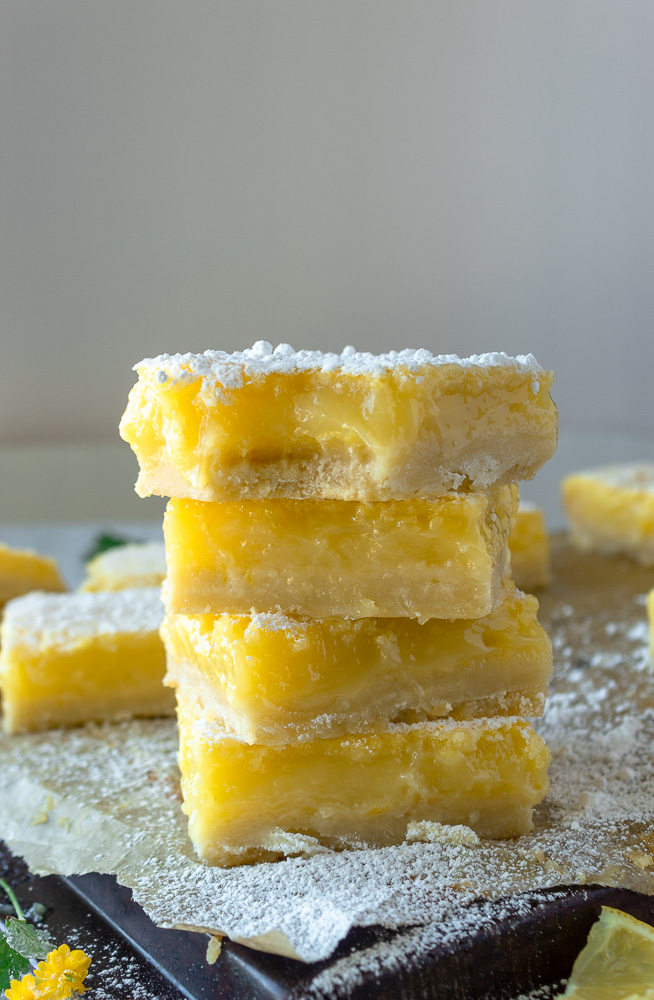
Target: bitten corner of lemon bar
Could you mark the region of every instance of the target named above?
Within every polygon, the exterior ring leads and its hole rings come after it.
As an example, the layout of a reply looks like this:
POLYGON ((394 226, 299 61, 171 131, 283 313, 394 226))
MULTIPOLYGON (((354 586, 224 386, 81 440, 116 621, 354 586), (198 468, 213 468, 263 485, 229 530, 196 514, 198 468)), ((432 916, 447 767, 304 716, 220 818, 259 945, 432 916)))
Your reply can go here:
POLYGON ((531 355, 512 358, 500 352, 463 358, 410 349, 374 355, 348 348, 340 354, 304 351, 260 341, 250 349, 230 354, 220 351, 159 356, 142 361, 119 427, 122 438, 130 444, 140 464, 136 492, 205 501, 274 498, 387 500, 439 496, 468 482, 478 489, 532 477, 556 449, 557 413, 549 392, 553 377, 531 355))

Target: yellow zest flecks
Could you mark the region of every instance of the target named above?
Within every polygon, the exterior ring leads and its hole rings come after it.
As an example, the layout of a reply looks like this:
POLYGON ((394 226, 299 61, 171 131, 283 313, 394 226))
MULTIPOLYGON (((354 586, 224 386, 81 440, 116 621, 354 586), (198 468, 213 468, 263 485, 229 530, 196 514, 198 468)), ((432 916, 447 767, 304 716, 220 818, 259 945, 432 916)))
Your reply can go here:
POLYGON ((21 981, 12 980, 10 988, 5 991, 6 1000, 68 1000, 74 994, 82 994, 87 989, 83 985, 91 960, 82 950, 71 951, 68 945, 64 944, 49 953, 46 959, 38 964, 33 973, 25 975, 21 981))

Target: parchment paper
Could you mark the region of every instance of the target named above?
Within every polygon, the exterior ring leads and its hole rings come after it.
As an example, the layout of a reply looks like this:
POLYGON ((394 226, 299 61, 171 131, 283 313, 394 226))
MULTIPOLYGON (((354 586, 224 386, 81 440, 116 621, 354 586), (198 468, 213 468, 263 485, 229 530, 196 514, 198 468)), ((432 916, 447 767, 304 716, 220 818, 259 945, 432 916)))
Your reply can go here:
POLYGON ((578 555, 559 539, 554 550, 554 584, 541 595, 541 619, 554 641, 556 673, 545 717, 537 725, 553 751, 551 794, 535 815, 535 832, 513 841, 469 841, 454 829, 440 831, 435 843, 409 843, 390 849, 316 853, 279 862, 225 870, 208 868, 195 860, 181 811, 176 764, 176 732, 173 720, 140 721, 0 739, 0 837, 38 873, 76 874, 92 871, 115 874, 158 925, 223 934, 252 946, 309 961, 327 957, 353 925, 380 924, 394 928, 409 924, 454 926, 474 898, 496 899, 527 890, 569 883, 593 882, 654 893, 654 753, 654 682, 649 663, 645 595, 654 584, 654 573, 620 560, 578 555))

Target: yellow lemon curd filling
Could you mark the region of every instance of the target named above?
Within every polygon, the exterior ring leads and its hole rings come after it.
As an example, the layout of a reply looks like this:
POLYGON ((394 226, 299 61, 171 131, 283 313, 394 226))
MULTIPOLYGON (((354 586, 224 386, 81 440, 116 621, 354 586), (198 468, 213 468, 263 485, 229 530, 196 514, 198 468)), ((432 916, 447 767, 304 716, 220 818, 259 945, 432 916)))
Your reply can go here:
POLYGON ((30 550, 19 550, 0 543, 0 608, 9 600, 34 590, 59 592, 67 589, 61 578, 56 561, 52 558, 40 555, 30 550))
POLYGON ((534 362, 496 355, 485 361, 435 359, 423 350, 428 362, 403 364, 399 358, 367 356, 358 368, 350 356, 297 354, 276 371, 274 353, 257 366, 256 356, 212 354, 151 358, 136 366, 139 376, 120 424, 120 435, 132 446, 141 468, 136 487, 140 496, 155 494, 208 501, 274 497, 376 500, 438 496, 468 481, 478 488, 532 477, 556 448, 557 414, 549 394, 552 376, 534 362))
POLYGON ((512 576, 517 586, 526 591, 546 585, 550 579, 550 544, 543 511, 537 507, 521 500, 509 537, 512 576))
POLYGON ((508 535, 517 504, 517 487, 503 486, 486 492, 452 493, 437 499, 375 502, 282 500, 212 503, 174 499, 169 502, 163 524, 167 559, 166 601, 168 612, 191 614, 269 612, 280 611, 310 617, 404 617, 475 618, 489 613, 501 600, 508 577, 508 535))
POLYGON ((635 464, 610 466, 578 473, 565 478, 562 485, 563 502, 570 525, 572 539, 581 549, 607 555, 623 554, 645 565, 654 565, 654 463, 635 464))
POLYGON ((139 588, 112 593, 54 594, 33 593, 9 602, 6 608, 1 632, 0 669, 4 731, 12 733, 85 723, 91 720, 114 720, 138 715, 149 716, 173 714, 174 698, 171 691, 163 687, 165 655, 158 631, 163 613, 159 588, 139 588))
POLYGON ((137 587, 152 587, 161 585, 166 575, 165 551, 162 543, 133 543, 114 547, 100 554, 86 564, 85 579, 79 589, 84 592, 103 591, 112 591, 137 587))
POLYGON ((392 726, 388 731, 314 740, 291 746, 248 745, 226 735, 219 725, 197 715, 193 701, 187 702, 180 691, 178 706, 183 807, 189 818, 189 835, 199 856, 211 864, 228 865, 270 859, 307 850, 306 837, 330 847, 383 846, 404 841, 409 823, 425 821, 467 825, 483 837, 512 837, 531 830, 533 806, 542 800, 548 789, 549 750, 530 724, 522 719, 485 719, 461 722, 451 720, 392 726))
POLYGON ((219 719, 243 742, 279 744, 385 727, 389 721, 414 721, 448 715, 457 718, 500 715, 541 715, 552 669, 551 642, 537 620, 538 600, 515 591, 496 609, 481 619, 451 621, 433 618, 425 622, 404 618, 324 619, 295 619, 279 614, 250 616, 216 615, 166 615, 162 628, 168 666, 167 683, 194 695, 207 715, 219 719))

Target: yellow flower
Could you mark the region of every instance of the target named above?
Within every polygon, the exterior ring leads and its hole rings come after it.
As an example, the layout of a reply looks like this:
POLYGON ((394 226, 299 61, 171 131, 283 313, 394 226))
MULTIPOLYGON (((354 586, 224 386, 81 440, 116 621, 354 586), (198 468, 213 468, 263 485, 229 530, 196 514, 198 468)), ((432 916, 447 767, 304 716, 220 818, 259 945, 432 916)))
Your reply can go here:
POLYGON ((7 1000, 69 1000, 73 993, 81 994, 86 991, 83 984, 91 959, 81 950, 70 951, 69 946, 65 944, 49 953, 46 959, 38 964, 33 973, 25 975, 21 981, 12 980, 10 989, 4 991, 7 1000))

